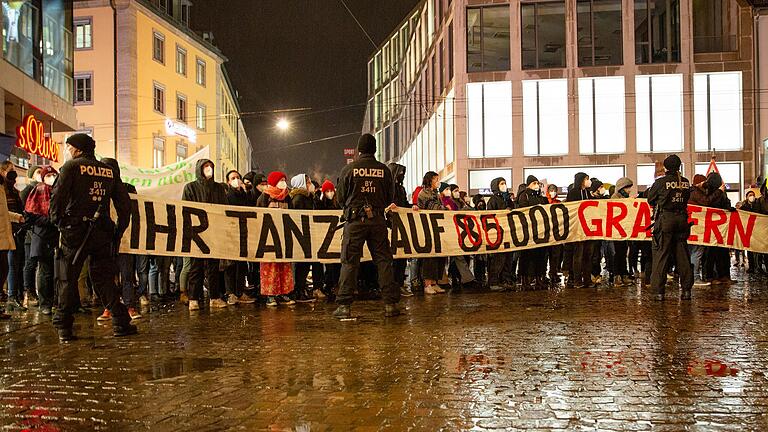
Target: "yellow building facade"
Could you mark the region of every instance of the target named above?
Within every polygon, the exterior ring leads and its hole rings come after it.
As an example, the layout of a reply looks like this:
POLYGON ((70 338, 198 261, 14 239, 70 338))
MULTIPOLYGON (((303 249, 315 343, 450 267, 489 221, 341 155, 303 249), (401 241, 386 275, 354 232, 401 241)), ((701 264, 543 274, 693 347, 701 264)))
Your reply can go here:
POLYGON ((76 47, 75 52, 75 103, 78 113, 78 130, 92 134, 97 142, 97 153, 104 156, 115 156, 120 162, 146 168, 157 168, 186 158, 207 146, 216 167, 216 178, 220 180, 226 171, 237 168, 239 114, 234 90, 229 85, 223 65, 227 58, 205 38, 188 29, 188 9, 183 20, 153 2, 142 0, 88 0, 75 3, 74 15, 76 47))

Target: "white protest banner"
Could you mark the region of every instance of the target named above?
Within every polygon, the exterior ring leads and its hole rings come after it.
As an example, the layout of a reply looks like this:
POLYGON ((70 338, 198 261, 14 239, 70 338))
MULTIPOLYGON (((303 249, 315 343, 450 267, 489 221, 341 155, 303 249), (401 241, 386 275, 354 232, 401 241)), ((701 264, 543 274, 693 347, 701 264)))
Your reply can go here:
POLYGON ((123 181, 136 187, 139 194, 164 199, 181 199, 184 185, 196 179, 196 162, 200 159, 209 159, 209 147, 208 145, 187 159, 158 168, 142 168, 120 163, 121 177, 123 181))
MULTIPOLYGON (((340 211, 301 211, 202 204, 190 202, 162 200, 139 195, 132 197, 131 225, 123 238, 121 249, 122 253, 277 262, 339 262, 343 224, 340 211)), ((650 240, 651 209, 645 200, 626 199, 622 200, 595 200, 539 206, 509 211, 490 212, 434 211, 415 212, 409 209, 400 209, 390 215, 390 239, 397 258, 452 256, 506 252, 587 240, 650 240)), ((689 220, 692 225, 689 243, 747 250, 763 253, 768 252, 768 216, 745 212, 691 206, 689 220)))

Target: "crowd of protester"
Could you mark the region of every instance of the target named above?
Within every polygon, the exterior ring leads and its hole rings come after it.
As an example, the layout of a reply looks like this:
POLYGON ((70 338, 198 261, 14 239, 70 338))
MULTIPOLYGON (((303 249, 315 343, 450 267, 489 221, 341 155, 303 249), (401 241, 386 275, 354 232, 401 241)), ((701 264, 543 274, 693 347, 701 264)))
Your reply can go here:
MULTIPOLYGON (((393 268, 395 282, 401 287, 401 295, 437 295, 469 288, 495 291, 538 290, 561 287, 625 286, 650 283, 651 242, 626 240, 608 241, 592 240, 511 252, 482 255, 395 260, 393 268)), ((192 311, 205 307, 224 308, 240 304, 260 303, 269 307, 322 300, 333 301, 339 284, 340 265, 315 262, 280 263, 268 262, 257 263, 211 259, 128 255, 119 255, 121 297, 132 319, 139 319, 146 306, 180 301, 192 311)), ((25 188, 19 192, 14 165, 7 161, 0 165, 0 281, 5 287, 1 295, 7 312, 25 312, 32 306, 49 316, 56 304, 55 255, 59 233, 48 217, 52 187, 58 174, 52 166, 30 167, 25 188)), ((470 195, 457 185, 441 182, 438 174, 431 171, 424 174, 422 183, 410 194, 403 185, 406 167, 396 164, 389 164, 396 184, 395 205, 416 210, 468 211, 503 210, 583 200, 642 198, 631 178, 620 178, 611 185, 580 171, 566 189, 544 183, 532 175, 513 192, 504 178, 493 179, 489 185, 490 195, 470 195)), ((213 180, 214 163, 206 159, 197 162, 196 180, 185 185, 182 200, 237 206, 305 210, 341 210, 334 184, 327 179, 321 184, 303 172, 291 177, 281 172, 263 173, 228 171, 223 184, 213 180)), ((691 258, 697 285, 730 284, 732 267, 746 267, 746 273, 768 275, 768 259, 761 254, 690 244, 691 258)), ((694 176, 690 204, 725 209, 768 214, 766 183, 761 182, 760 198, 750 189, 744 200, 732 206, 719 173, 694 176)), ((358 285, 358 295, 366 299, 380 296, 375 265, 364 262, 358 285)), ((79 277, 80 312, 89 313, 98 303, 90 286, 87 262, 79 277)), ((97 319, 105 321, 112 317, 105 309, 97 319)), ((117 167, 115 159, 104 159, 105 164, 117 167)), ((12 316, 2 311, 0 318, 7 319, 12 316)))

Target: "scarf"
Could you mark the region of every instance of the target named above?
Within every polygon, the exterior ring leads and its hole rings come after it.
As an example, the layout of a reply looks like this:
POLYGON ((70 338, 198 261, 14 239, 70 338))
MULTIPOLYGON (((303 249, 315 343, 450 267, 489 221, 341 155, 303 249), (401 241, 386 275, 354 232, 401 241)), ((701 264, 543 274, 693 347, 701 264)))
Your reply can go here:
POLYGON ((289 193, 289 188, 284 189, 280 189, 274 186, 268 185, 264 192, 274 200, 279 201, 284 201, 289 193))
POLYGON ((49 217, 49 211, 52 187, 42 182, 41 182, 31 191, 27 199, 25 211, 31 214, 45 217, 49 217))
POLYGON ((453 199, 452 197, 442 196, 441 199, 442 203, 447 209, 455 211, 459 210, 459 208, 457 204, 453 199))

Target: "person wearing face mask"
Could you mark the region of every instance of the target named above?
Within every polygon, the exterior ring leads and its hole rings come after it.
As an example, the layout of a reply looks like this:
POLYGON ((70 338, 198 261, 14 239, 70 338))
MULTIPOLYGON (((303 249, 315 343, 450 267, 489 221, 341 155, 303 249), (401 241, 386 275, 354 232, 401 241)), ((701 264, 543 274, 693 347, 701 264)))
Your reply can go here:
MULTIPOLYGON (((750 190, 746 192, 745 200, 741 204, 740 210, 754 213, 758 213, 756 195, 754 190, 750 190)), ((747 262, 748 269, 747 267, 746 273, 751 274, 755 274, 757 267, 758 257, 756 253, 749 251, 746 252, 747 262)))
MULTIPOLYGON (((239 303, 250 304, 255 303, 255 299, 250 296, 246 293, 246 275, 248 267, 246 262, 225 260, 224 262, 224 272, 225 296, 229 305, 235 305, 239 303)), ((255 204, 251 199, 253 195, 247 189, 245 184, 242 180, 239 172, 235 170, 230 170, 225 177, 227 181, 227 198, 228 204, 234 206, 249 207, 255 204)))
MULTIPOLYGON (((547 248, 535 248, 521 251, 519 265, 519 270, 523 289, 527 289, 532 286, 535 289, 546 289, 548 284, 544 277, 546 273, 546 266, 547 248)), ((547 199, 541 195, 541 185, 538 179, 534 175, 529 175, 526 180, 526 186, 518 195, 517 202, 519 208, 525 208, 547 204, 547 199)))
MULTIPOLYGON (((256 206, 258 199, 263 193, 267 185, 267 179, 265 174, 252 171, 243 176, 243 181, 245 188, 249 195, 249 206, 256 206)), ((256 262, 247 262, 247 274, 248 290, 247 295, 251 298, 255 299, 259 296, 260 290, 260 263, 256 262)))
MULTIPOLYGON (((406 172, 406 167, 402 165, 391 162, 388 166, 395 182, 395 197, 394 202, 398 207, 407 208, 411 207, 411 203, 409 202, 407 193, 403 184, 406 172)), ((408 264, 408 259, 395 259, 393 262, 393 275, 396 285, 400 287, 401 295, 407 297, 413 296, 413 290, 405 283, 406 271, 408 264)))
MULTIPOLYGON (((591 279, 593 285, 598 285, 603 281, 601 263, 605 257, 606 265, 609 271, 609 280, 612 281, 613 273, 613 251, 611 246, 605 247, 605 242, 601 240, 591 241, 592 245, 592 252, 591 279)), ((589 190, 592 199, 608 199, 607 191, 604 183, 597 178, 591 178, 591 186, 589 190)))
MULTIPOLYGON (((299 210, 314 210, 315 206, 314 191, 314 187, 308 175, 302 173, 295 176, 291 179, 291 189, 289 193, 291 200, 291 208, 299 210)), ((294 265, 294 292, 296 301, 302 303, 312 302, 316 299, 308 289, 307 278, 312 267, 312 263, 306 262, 296 262, 294 265)), ((325 278, 313 272, 313 280, 321 281, 325 278)))
MULTIPOLYGON (((23 224, 14 223, 12 225, 16 247, 14 250, 8 252, 8 263, 9 269, 7 278, 8 286, 8 298, 6 307, 7 311, 24 311, 28 310, 23 306, 23 293, 24 289, 23 272, 25 260, 25 251, 24 244, 26 236, 26 230, 23 224)), ((9 161, 5 161, 0 166, 0 173, 4 178, 4 183, 7 207, 9 211, 20 214, 23 213, 24 205, 19 192, 15 185, 18 173, 15 170, 13 163, 9 161)))
POLYGON ((56 276, 58 291, 57 311, 52 320, 62 342, 74 339, 73 330, 74 314, 79 306, 78 279, 86 259, 90 259, 89 268, 93 288, 105 308, 109 310, 112 318, 113 334, 118 337, 137 334, 137 327, 131 324, 126 306, 120 302, 120 293, 115 283, 118 269, 115 258, 122 236, 129 224, 130 214, 130 197, 118 175, 112 168, 95 158, 95 141, 87 134, 74 134, 67 139, 64 152, 71 158, 62 167, 53 187, 49 210, 51 221, 60 229, 60 251, 56 258, 59 271, 56 276), (112 222, 110 204, 114 205, 117 221, 112 222))
MULTIPOLYGON (((613 273, 614 277, 618 278, 615 284, 617 286, 627 286, 632 285, 632 281, 629 276, 628 256, 629 244, 628 240, 613 241, 614 255, 613 262, 614 266, 613 273)), ((630 199, 630 191, 634 184, 633 180, 627 177, 623 177, 616 182, 615 191, 610 199, 630 199)))
MULTIPOLYGON (((514 271, 514 255, 510 252, 489 254, 488 283, 491 291, 508 291, 514 289, 513 277, 514 271)), ((488 211, 500 211, 513 209, 514 205, 509 194, 506 180, 500 177, 492 180, 490 185, 492 194, 488 200, 486 207, 488 211)))
MULTIPOLYGON (((327 302, 331 303, 335 301, 336 293, 338 289, 339 280, 340 276, 341 264, 337 263, 324 264, 324 280, 320 289, 322 293, 325 297, 327 302)), ((330 180, 325 180, 321 187, 321 197, 317 206, 317 210, 340 210, 341 208, 336 197, 336 189, 334 185, 330 180)))
POLYGON ((33 259, 37 264, 40 284, 39 291, 40 310, 45 315, 51 315, 54 304, 54 253, 59 237, 59 232, 57 228, 50 220, 50 199, 54 184, 59 173, 51 166, 45 166, 40 168, 40 174, 43 181, 38 183, 33 191, 28 194, 25 209, 27 218, 32 226, 32 242, 30 248, 29 259, 33 259))
MULTIPOLYGON (((483 254, 473 255, 473 274, 478 285, 482 287, 487 287, 488 283, 488 265, 489 255, 483 254)), ((471 200, 475 211, 483 211, 487 210, 484 196, 480 194, 473 195, 471 200)))
MULTIPOLYGON (((8 274, 8 252, 15 247, 15 243, 13 235, 12 223, 23 223, 24 219, 22 215, 18 213, 8 211, 7 205, 7 201, 5 196, 4 177, 0 174, 0 284, 4 284, 8 274)), ((12 317, 5 313, 4 309, 0 306, 0 320, 6 320, 12 317)))
MULTIPOLYGON (((710 281, 713 285, 724 284, 730 284, 732 281, 730 275, 730 255, 728 249, 721 247, 714 246, 708 248, 704 256, 703 271, 705 276, 705 280, 710 281)), ((705 181, 708 197, 709 207, 724 210, 733 210, 730 200, 725 191, 725 185, 720 174, 716 172, 712 172, 707 175, 706 183, 705 181)))
MULTIPOLYGON (((569 267, 570 271, 566 283, 566 287, 571 287, 586 288, 593 285, 591 276, 593 241, 582 241, 570 244, 571 248, 564 248, 564 254, 566 258, 570 257, 571 263, 569 267)), ((587 174, 580 172, 575 174, 573 186, 568 192, 566 202, 572 202, 592 199, 592 194, 589 192, 593 185, 591 180, 587 174)))
MULTIPOLYGON (((563 245, 555 245, 547 247, 547 254, 549 277, 550 283, 552 287, 561 287, 561 277, 560 275, 563 269, 563 245)), ((547 185, 546 204, 558 204, 562 202, 558 198, 559 189, 557 185, 553 184, 547 185)))
MULTIPOLYGON (((417 205, 420 210, 446 210, 444 199, 450 199, 450 189, 448 184, 440 182, 438 174, 431 171, 425 174, 422 184, 422 189, 418 196, 417 205)), ((421 259, 420 271, 425 286, 424 293, 430 295, 435 294, 446 293, 438 284, 445 274, 446 259, 441 257, 421 259)))
MULTIPOLYGON (((275 307, 279 304, 293 305, 297 302, 289 297, 294 289, 294 280, 291 263, 261 262, 260 267, 261 295, 267 297, 267 307, 275 307)), ((280 209, 288 209, 292 208, 287 181, 287 177, 283 172, 271 172, 267 177, 268 185, 257 201, 257 207, 280 209)))
MULTIPOLYGON (((220 282, 220 263, 218 259, 196 258, 191 258, 188 279, 187 278, 189 303, 188 307, 190 311, 200 310, 200 302, 204 300, 203 283, 204 279, 208 281, 208 290, 210 298, 210 307, 215 308, 224 308, 228 306, 227 302, 223 300, 220 282)), ((214 178, 214 163, 208 159, 199 159, 196 166, 196 180, 185 185, 181 200, 202 203, 228 205, 226 185, 216 182, 214 178)))
MULTIPOLYGON (((451 282, 452 291, 457 291, 469 284, 474 282, 475 278, 470 269, 467 256, 454 256, 449 258, 448 275, 451 282)), ((456 211, 464 209, 464 204, 461 199, 458 185, 450 184, 447 189, 443 190, 441 199, 444 207, 449 210, 456 211)))
MULTIPOLYGON (((38 299, 36 277, 38 265, 37 259, 30 257, 30 250, 32 242, 32 229, 27 229, 24 243, 25 255, 26 258, 23 271, 24 287, 26 298, 24 304, 25 307, 38 305, 38 299)), ((42 183, 42 166, 31 165, 28 171, 28 183, 20 193, 21 201, 24 206, 26 206, 27 199, 30 193, 35 189, 38 184, 42 183)))

